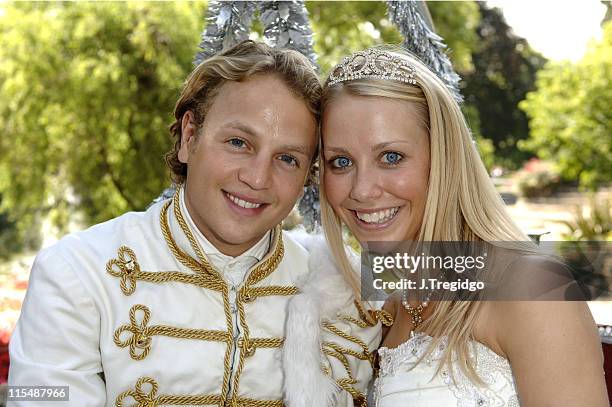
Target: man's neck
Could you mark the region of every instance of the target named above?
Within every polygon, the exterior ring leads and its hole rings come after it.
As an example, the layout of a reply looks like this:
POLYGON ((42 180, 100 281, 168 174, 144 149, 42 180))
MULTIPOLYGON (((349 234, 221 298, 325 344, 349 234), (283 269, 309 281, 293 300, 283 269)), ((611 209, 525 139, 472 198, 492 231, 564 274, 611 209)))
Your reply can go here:
MULTIPOLYGON (((187 195, 183 188, 181 200, 181 210, 187 219, 189 225, 195 228, 206 241, 204 243, 213 247, 222 254, 232 257, 237 257, 245 253, 260 243, 265 236, 268 236, 271 231, 268 231, 261 235, 247 242, 237 244, 228 242, 208 228, 203 222, 199 221, 197 216, 190 215, 195 212, 191 207, 190 201, 187 199, 187 195)), ((270 250, 269 246, 265 251, 266 253, 270 250)))

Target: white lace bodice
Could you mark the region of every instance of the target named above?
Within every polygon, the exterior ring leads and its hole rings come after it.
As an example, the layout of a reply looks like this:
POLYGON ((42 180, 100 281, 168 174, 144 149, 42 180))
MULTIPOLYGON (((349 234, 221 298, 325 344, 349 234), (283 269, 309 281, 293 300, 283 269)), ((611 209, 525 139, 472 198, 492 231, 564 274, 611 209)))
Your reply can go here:
POLYGON ((448 369, 444 368, 436 375, 438 363, 446 348, 446 340, 442 339, 433 351, 415 367, 416 362, 424 355, 433 338, 422 333, 419 333, 396 348, 391 349, 383 347, 379 349, 380 363, 380 374, 375 384, 374 395, 374 407, 397 407, 401 406, 422 407, 520 407, 510 365, 508 361, 481 343, 473 341, 471 355, 474 359, 476 371, 486 386, 478 385, 472 382, 457 365, 453 365, 454 382, 448 369))

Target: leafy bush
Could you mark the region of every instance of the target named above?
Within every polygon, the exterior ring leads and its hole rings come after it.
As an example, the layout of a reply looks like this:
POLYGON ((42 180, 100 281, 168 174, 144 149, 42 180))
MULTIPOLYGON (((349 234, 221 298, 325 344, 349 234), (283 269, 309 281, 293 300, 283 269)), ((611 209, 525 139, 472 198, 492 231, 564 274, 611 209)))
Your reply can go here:
POLYGON ((523 197, 528 198, 547 197, 553 195, 561 184, 561 177, 552 164, 547 162, 543 162, 536 159, 531 159, 518 174, 518 187, 520 192, 523 197))
POLYGON ((589 213, 586 217, 581 206, 576 206, 574 218, 572 221, 566 221, 562 222, 570 229, 570 233, 563 235, 565 239, 573 241, 608 241, 612 240, 612 208, 609 199, 598 203, 593 196, 591 200, 589 213))
POLYGON ((612 181, 612 139, 610 135, 612 127, 612 86, 610 86, 610 73, 612 69, 612 21, 604 25, 603 40, 592 43, 583 59, 575 63, 567 61, 550 63, 538 73, 537 90, 529 93, 520 106, 530 118, 530 138, 519 143, 519 148, 529 151, 546 160, 554 160, 563 178, 569 180, 578 180, 581 187, 593 190, 612 181))

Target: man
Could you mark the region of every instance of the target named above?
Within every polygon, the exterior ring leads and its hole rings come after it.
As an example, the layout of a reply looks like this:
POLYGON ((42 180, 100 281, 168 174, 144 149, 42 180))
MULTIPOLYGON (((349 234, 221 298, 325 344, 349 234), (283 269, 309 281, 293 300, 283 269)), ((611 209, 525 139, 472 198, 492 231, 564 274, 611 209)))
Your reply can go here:
MULTIPOLYGON (((288 215, 302 191, 316 153, 320 84, 307 59, 295 51, 275 50, 248 40, 200 64, 187 80, 175 110, 175 121, 169 129, 176 139, 174 149, 165 157, 178 187, 173 199, 158 203, 142 213, 130 213, 70 236, 38 254, 31 273, 29 288, 18 325, 10 343, 11 365, 8 384, 26 386, 69 385, 70 406, 125 405, 136 401, 138 406, 168 405, 283 406, 284 371, 297 371, 283 366, 281 355, 289 302, 308 275, 306 250, 283 234, 278 224, 288 215)), ((350 380, 341 382, 342 389, 353 391, 350 370, 365 358, 343 363, 342 351, 325 368, 332 373, 332 366, 347 366, 350 380)), ((362 388, 371 374, 369 367, 358 369, 362 388)), ((381 336, 371 323, 368 344, 381 336)), ((352 395, 346 395, 333 398, 352 405, 352 395)))

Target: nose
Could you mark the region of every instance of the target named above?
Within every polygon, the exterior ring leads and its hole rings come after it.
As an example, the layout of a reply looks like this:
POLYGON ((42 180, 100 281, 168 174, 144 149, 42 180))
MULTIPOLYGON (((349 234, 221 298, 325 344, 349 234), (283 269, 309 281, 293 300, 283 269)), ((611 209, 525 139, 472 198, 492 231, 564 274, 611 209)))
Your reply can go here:
POLYGON ((248 185, 252 190, 259 190, 266 189, 270 186, 272 165, 268 159, 262 157, 247 161, 245 165, 240 168, 238 172, 238 177, 240 181, 248 185))
POLYGON ((352 200, 364 203, 368 203, 377 199, 382 195, 383 191, 378 181, 375 171, 369 171, 364 168, 362 169, 356 169, 351 190, 349 195, 352 200))

